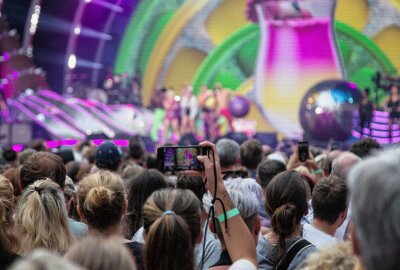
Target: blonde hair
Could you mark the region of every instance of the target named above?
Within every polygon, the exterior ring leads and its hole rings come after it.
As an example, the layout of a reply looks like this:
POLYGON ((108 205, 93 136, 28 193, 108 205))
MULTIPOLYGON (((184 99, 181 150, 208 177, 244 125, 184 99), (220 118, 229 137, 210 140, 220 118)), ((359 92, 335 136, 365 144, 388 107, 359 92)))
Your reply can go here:
POLYGON ((71 249, 66 255, 67 259, 87 269, 94 270, 106 270, 110 269, 117 270, 126 270, 124 269, 137 270, 136 266, 132 256, 129 252, 120 242, 119 238, 107 238, 107 239, 99 237, 87 237, 71 249))
POLYGON ((357 263, 357 259, 354 255, 350 243, 346 242, 339 242, 332 246, 322 249, 315 253, 311 254, 305 262, 306 266, 303 270, 317 270, 324 269, 347 270, 353 270, 357 263))
POLYGON ((121 222, 125 200, 126 197, 123 183, 120 177, 116 174, 109 171, 102 170, 89 175, 82 179, 77 190, 77 197, 81 213, 84 217, 89 225, 101 231, 108 228, 110 226, 115 225, 121 222))
POLYGON ((59 185, 49 179, 36 181, 25 189, 18 203, 16 211, 16 222, 22 236, 22 244, 20 250, 20 254, 27 254, 37 248, 44 248, 59 253, 65 253, 71 245, 73 240, 68 223, 67 214, 63 193, 59 185))
POLYGON ((147 270, 187 269, 194 270, 194 249, 196 240, 201 232, 201 203, 194 193, 188 190, 174 189, 165 189, 156 191, 152 194, 143 206, 143 223, 146 234, 145 251, 145 265, 147 270))
POLYGON ((55 269, 60 270, 84 270, 84 269, 70 262, 63 258, 61 258, 44 250, 36 250, 31 254, 24 259, 17 262, 17 263, 13 264, 10 270, 51 270, 55 269))
POLYGON ((11 252, 16 253, 19 248, 19 240, 16 235, 14 230, 13 209, 13 188, 11 183, 5 177, 0 175, 0 244, 7 252, 11 252))

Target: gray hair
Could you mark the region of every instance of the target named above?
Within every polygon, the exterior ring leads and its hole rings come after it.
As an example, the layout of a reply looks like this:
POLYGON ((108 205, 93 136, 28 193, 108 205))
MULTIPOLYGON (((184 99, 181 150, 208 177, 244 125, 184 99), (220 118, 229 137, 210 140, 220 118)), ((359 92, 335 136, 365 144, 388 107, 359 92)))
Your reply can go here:
POLYGON ((251 194, 245 193, 239 190, 231 189, 227 190, 232 201, 232 202, 239 211, 241 217, 245 220, 252 217, 258 213, 259 204, 257 199, 254 194, 251 194))
POLYGON ((341 154, 337 157, 337 158, 333 160, 332 165, 332 170, 331 174, 345 180, 347 180, 350 171, 357 163, 361 161, 361 158, 354 154, 350 152, 345 152, 341 154))
POLYGON ((353 222, 355 227, 356 238, 360 246, 361 258, 366 269, 398 269, 400 262, 400 207, 400 153, 398 150, 385 152, 377 156, 365 160, 356 165, 354 169, 350 172, 349 181, 351 192, 353 222))
POLYGON ((258 184, 256 180, 252 178, 232 178, 225 181, 224 182, 227 189, 228 190, 238 190, 246 194, 254 194, 257 199, 261 201, 262 199, 262 187, 258 184))
POLYGON ((236 142, 230 139, 228 139, 224 138, 224 139, 219 140, 216 145, 216 149, 218 154, 220 158, 220 164, 222 168, 230 167, 231 166, 235 165, 238 161, 240 153, 240 145, 236 142))
MULTIPOLYGON (((238 178, 234 179, 231 179, 224 181, 227 191, 230 196, 232 201, 235 206, 239 211, 243 219, 246 219, 258 213, 260 202, 262 202, 261 198, 262 194, 262 188, 254 179, 250 178, 238 178)), ((212 198, 211 194, 208 192, 203 198, 203 205, 207 213, 211 204, 212 198)))

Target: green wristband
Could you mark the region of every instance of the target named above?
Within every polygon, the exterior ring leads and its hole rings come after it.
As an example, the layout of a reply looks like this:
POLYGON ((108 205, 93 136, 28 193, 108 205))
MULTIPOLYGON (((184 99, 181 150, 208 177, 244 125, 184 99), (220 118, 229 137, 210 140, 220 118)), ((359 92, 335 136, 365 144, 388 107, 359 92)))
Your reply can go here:
MULTIPOLYGON (((240 213, 238 209, 236 208, 234 208, 226 212, 226 217, 227 220, 235 216, 240 215, 240 213)), ((222 214, 218 216, 218 219, 220 223, 224 222, 225 220, 225 215, 223 214, 222 214)))
POLYGON ((315 172, 313 173, 318 174, 322 174, 323 173, 322 169, 318 169, 313 171, 315 172))

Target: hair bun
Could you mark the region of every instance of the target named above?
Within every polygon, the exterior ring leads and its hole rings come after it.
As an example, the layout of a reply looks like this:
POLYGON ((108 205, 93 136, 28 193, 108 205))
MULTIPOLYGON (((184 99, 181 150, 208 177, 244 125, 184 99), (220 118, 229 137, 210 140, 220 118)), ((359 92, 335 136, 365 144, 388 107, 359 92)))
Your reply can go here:
POLYGON ((101 187, 96 187, 91 189, 89 192, 87 197, 84 203, 84 207, 89 210, 93 210, 93 208, 99 208, 106 205, 111 204, 113 196, 113 191, 107 188, 100 186, 101 187))
POLYGON ((284 236, 288 236, 292 234, 294 232, 296 224, 296 219, 297 207, 293 204, 291 203, 287 203, 277 208, 274 212, 272 216, 271 223, 272 229, 277 233, 284 236))

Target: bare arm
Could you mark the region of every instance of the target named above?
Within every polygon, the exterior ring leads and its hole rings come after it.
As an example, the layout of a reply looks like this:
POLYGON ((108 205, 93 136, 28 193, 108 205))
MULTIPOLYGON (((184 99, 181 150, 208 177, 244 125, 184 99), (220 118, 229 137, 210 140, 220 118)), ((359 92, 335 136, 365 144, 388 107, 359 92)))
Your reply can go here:
MULTIPOLYGON (((232 260, 234 262, 240 259, 245 259, 251 262, 256 266, 258 265, 254 243, 250 232, 240 215, 230 218, 221 224, 222 231, 227 249, 232 260), (225 231, 225 222, 228 222, 228 229, 225 231)), ((212 156, 200 156, 198 159, 204 164, 205 170, 205 176, 207 180, 206 188, 214 195, 215 187, 217 188, 216 197, 222 200, 225 207, 225 211, 228 211, 234 208, 234 206, 222 180, 219 158, 217 154, 215 145, 208 142, 204 142, 199 145, 209 147, 214 150, 215 158, 215 162, 217 174, 217 181, 215 181, 214 172, 214 161, 212 156)), ((221 202, 216 202, 215 208, 218 215, 224 214, 221 202)))

